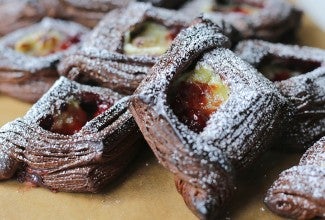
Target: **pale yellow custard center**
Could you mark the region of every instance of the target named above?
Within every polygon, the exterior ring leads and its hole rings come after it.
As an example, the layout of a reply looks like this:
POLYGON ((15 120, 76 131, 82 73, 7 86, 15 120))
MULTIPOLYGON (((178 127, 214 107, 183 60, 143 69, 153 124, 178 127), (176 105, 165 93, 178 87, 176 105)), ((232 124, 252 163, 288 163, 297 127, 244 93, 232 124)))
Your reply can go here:
POLYGON ((143 22, 140 27, 135 28, 135 30, 127 32, 124 37, 124 47, 123 49, 125 54, 130 55, 160 55, 166 52, 170 45, 173 39, 170 32, 168 28, 163 25, 151 21, 143 22))

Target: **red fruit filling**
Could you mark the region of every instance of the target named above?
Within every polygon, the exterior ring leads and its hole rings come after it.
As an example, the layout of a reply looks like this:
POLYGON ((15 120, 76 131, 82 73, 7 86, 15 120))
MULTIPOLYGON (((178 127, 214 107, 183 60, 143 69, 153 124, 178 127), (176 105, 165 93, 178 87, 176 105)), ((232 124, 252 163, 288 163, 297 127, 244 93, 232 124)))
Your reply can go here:
POLYGON ((269 57, 264 58, 261 63, 258 67, 258 70, 269 79, 272 81, 280 81, 288 79, 294 76, 296 76, 310 72, 317 68, 321 67, 321 63, 320 63, 316 61, 306 61, 293 58, 288 58, 286 59, 273 56, 269 56, 269 57))
POLYGON ((62 42, 60 46, 60 50, 65 50, 69 48, 71 46, 80 42, 80 36, 78 35, 74 36, 72 36, 67 38, 66 40, 62 42))
POLYGON ((80 131, 85 124, 111 107, 113 103, 109 102, 105 102, 99 99, 98 95, 90 93, 83 93, 80 97, 76 98, 69 99, 66 103, 62 104, 59 108, 55 109, 53 115, 48 115, 41 119, 40 126, 44 129, 56 133, 67 135, 72 135, 80 131))
POLYGON ((53 30, 46 32, 39 32, 28 35, 16 42, 14 46, 15 50, 19 52, 33 56, 46 56, 50 54, 68 49, 72 45, 80 42, 80 35, 78 34, 74 36, 68 36, 64 33, 53 30))
POLYGON ((175 77, 168 90, 167 99, 176 116, 193 131, 198 132, 202 131, 211 115, 213 113, 226 101, 229 95, 229 90, 227 86, 223 84, 219 76, 213 72, 213 70, 208 67, 196 67, 195 69, 175 77))

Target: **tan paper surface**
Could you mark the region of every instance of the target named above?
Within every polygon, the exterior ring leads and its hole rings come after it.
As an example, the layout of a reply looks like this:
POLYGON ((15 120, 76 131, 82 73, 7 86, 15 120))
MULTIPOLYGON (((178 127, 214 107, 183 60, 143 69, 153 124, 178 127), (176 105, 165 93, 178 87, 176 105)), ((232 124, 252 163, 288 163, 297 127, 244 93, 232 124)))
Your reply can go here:
MULTIPOLYGON (((184 219, 188 220, 196 218, 187 208, 174 186, 173 177, 169 172, 159 165, 150 150, 146 148, 141 153, 136 161, 114 186, 110 186, 99 194, 89 194, 55 193, 43 188, 30 188, 14 180, 0 182, 0 219, 142 219, 154 219, 158 220, 173 219, 177 220, 184 219)), ((230 206, 226 211, 226 217, 240 220, 263 219, 282 219, 269 212, 263 204, 263 196, 266 190, 281 171, 296 163, 301 155, 295 154, 270 153, 261 159, 257 166, 240 178, 237 191, 230 206)), ((0 126, 18 117, 24 115, 30 105, 15 100, 0 94, 0 126)), ((325 49, 324 33, 319 30, 309 19, 304 18, 303 26, 299 33, 299 40, 301 44, 318 47, 325 49)))

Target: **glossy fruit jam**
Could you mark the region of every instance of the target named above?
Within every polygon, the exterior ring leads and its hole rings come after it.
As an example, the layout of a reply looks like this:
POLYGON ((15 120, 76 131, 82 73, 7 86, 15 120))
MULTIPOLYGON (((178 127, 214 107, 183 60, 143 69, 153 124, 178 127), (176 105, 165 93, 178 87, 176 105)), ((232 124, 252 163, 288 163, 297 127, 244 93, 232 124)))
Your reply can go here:
POLYGON ((41 119, 40 126, 44 129, 56 133, 67 135, 71 135, 76 133, 81 130, 86 123, 102 113, 111 107, 114 104, 110 102, 105 102, 99 99, 98 95, 90 93, 83 93, 80 97, 76 98, 70 98, 63 104, 56 109, 55 109, 53 114, 49 115, 41 119))
POLYGON ((65 34, 55 30, 51 30, 46 32, 42 31, 28 35, 17 41, 14 46, 14 49, 19 52, 32 56, 40 57, 49 55, 59 51, 62 51, 67 49, 72 45, 80 42, 80 36, 78 35, 72 36, 68 36, 65 34))
POLYGON ((169 88, 167 96, 168 102, 180 121, 187 125, 192 130, 196 132, 202 131, 211 115, 213 113, 228 99, 229 93, 229 88, 223 82, 218 74, 214 73, 211 67, 208 66, 196 65, 195 68, 187 72, 176 75, 169 88))
POLYGON ((174 38, 175 38, 181 29, 180 27, 168 28, 163 25, 153 21, 147 21, 136 27, 131 31, 126 33, 124 37, 124 53, 128 55, 160 55, 166 52, 174 38))
POLYGON ((258 65, 258 70, 269 79, 272 81, 280 81, 288 79, 292 77, 296 76, 312 71, 317 68, 321 65, 319 62, 313 61, 306 61, 298 59, 292 58, 287 58, 287 59, 274 56, 269 56, 265 58, 264 58, 259 66, 258 65))

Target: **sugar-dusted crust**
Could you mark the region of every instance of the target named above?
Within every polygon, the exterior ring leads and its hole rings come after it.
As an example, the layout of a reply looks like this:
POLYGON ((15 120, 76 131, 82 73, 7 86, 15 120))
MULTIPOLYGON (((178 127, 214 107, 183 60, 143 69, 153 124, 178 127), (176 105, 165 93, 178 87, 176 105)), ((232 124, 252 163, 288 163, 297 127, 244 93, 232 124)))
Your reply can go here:
POLYGON ((59 5, 57 0, 0 0, 0 21, 1 19, 0 28, 0 35, 4 35, 13 31, 30 25, 39 21, 44 17, 49 16, 54 17, 52 16, 57 16, 59 5))
POLYGON ((168 27, 184 27, 188 25, 187 19, 175 11, 154 7, 149 4, 141 3, 134 3, 125 8, 115 10, 107 14, 104 18, 93 31, 88 41, 84 43, 82 48, 75 53, 64 58, 59 66, 59 70, 60 74, 66 76, 71 79, 84 83, 94 83, 101 86, 110 88, 119 92, 127 94, 131 94, 149 71, 159 57, 151 55, 127 55, 123 53, 124 34, 131 29, 147 20, 153 20, 168 27))
POLYGON ((105 16, 105 14, 114 9, 124 7, 133 0, 90 0, 92 1, 86 0, 58 0, 61 9, 59 15, 60 17, 75 21, 84 25, 88 27, 92 27, 96 26, 99 21, 105 16))
POLYGON ((18 170, 18 175, 26 181, 57 191, 80 192, 95 192, 99 190, 106 184, 118 176, 128 164, 138 150, 134 142, 139 138, 140 134, 133 118, 127 109, 128 102, 129 98, 120 95, 108 89, 83 85, 70 81, 62 76, 47 93, 29 110, 25 116, 3 126, 0 130, 0 178, 5 179, 9 178, 18 170), (49 114, 53 114, 54 109, 64 103, 70 98, 75 97, 84 93, 89 93, 97 95, 99 99, 107 101, 116 102, 113 106, 88 122, 80 131, 72 135, 64 135, 47 131, 40 126, 41 120, 49 114))
POLYGON ((240 32, 243 39, 252 38, 256 38, 273 41, 281 40, 282 38, 286 38, 288 34, 292 35, 299 26, 302 13, 287 2, 283 0, 245 0, 223 1, 226 2, 252 5, 256 5, 262 7, 252 14, 248 14, 229 12, 209 12, 211 6, 215 5, 218 10, 218 1, 212 0, 191 0, 180 9, 186 14, 193 17, 198 15, 198 13, 204 12, 212 20, 218 22, 221 20, 228 22, 236 28, 240 32))
POLYGON ((31 56, 15 51, 14 47, 15 43, 24 37, 40 31, 56 30, 65 34, 68 36, 74 36, 79 35, 81 42, 85 37, 86 33, 88 33, 88 29, 76 23, 48 18, 44 18, 41 22, 18 30, 7 35, 0 40, 0 91, 16 98, 29 102, 34 102, 40 98, 50 87, 58 77, 56 66, 57 62, 65 55, 72 52, 77 49, 78 44, 71 46, 66 50, 57 52, 46 56, 38 57, 31 56))
POLYGON ((282 216, 295 219, 312 219, 316 217, 325 218, 325 165, 325 138, 323 138, 310 147, 301 159, 299 164, 281 173, 278 178, 273 184, 266 195, 265 202, 269 209, 282 216))
POLYGON ((273 134, 279 127, 279 119, 283 120, 283 112, 286 101, 272 84, 253 68, 237 57, 230 50, 223 48, 229 45, 228 39, 222 34, 220 29, 209 21, 205 20, 198 20, 194 25, 182 31, 173 43, 170 49, 152 69, 149 76, 141 83, 132 98, 130 109, 147 141, 162 165, 175 174, 177 187, 189 208, 201 219, 214 219, 222 211, 221 207, 228 202, 234 190, 234 171, 245 168, 254 161, 259 154, 265 150, 268 140, 273 138, 273 134), (173 112, 167 101, 167 90, 175 74, 182 74, 194 61, 209 65, 222 79, 230 89, 229 98, 210 118, 202 132, 196 133, 183 124, 173 112))
POLYGON ((282 140, 283 141, 281 145, 297 149, 305 149, 320 138, 325 135, 325 117, 324 113, 325 105, 325 51, 317 48, 303 47, 279 44, 275 44, 257 40, 253 40, 249 41, 244 41, 239 43, 236 49, 236 53, 242 58, 257 68, 266 57, 273 56, 282 59, 292 59, 292 58, 303 61, 319 63, 319 67, 311 71, 301 75, 292 77, 286 80, 275 82, 276 86, 279 90, 291 103, 293 111, 293 115, 290 116, 292 119, 282 140))

